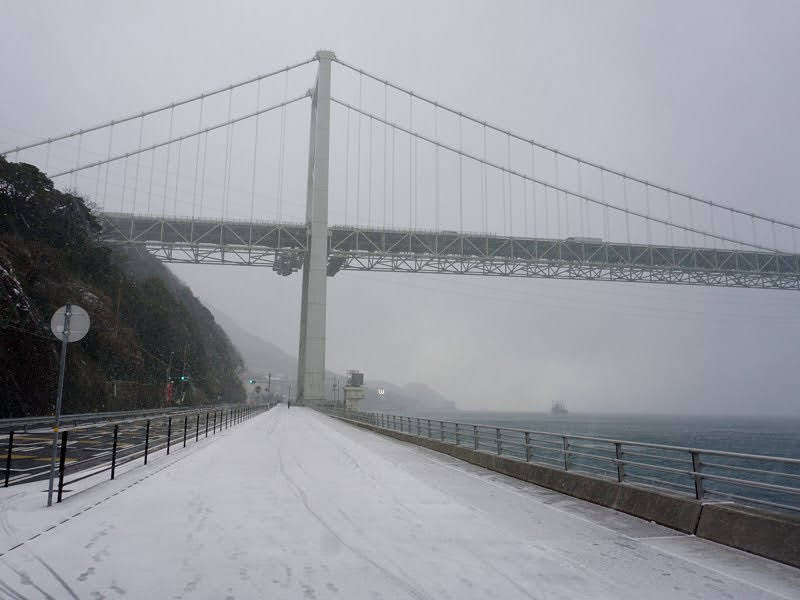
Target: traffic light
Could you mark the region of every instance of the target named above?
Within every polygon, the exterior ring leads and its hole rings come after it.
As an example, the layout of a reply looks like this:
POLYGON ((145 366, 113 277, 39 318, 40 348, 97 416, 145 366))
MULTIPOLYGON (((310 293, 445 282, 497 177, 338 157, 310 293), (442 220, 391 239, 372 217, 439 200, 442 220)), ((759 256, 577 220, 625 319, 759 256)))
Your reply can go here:
POLYGON ((189 381, 189 376, 188 375, 184 375, 180 376, 180 382, 185 382, 189 381))
POLYGON ((247 381, 251 384, 255 384, 256 382, 256 380, 254 379, 250 379, 247 381))

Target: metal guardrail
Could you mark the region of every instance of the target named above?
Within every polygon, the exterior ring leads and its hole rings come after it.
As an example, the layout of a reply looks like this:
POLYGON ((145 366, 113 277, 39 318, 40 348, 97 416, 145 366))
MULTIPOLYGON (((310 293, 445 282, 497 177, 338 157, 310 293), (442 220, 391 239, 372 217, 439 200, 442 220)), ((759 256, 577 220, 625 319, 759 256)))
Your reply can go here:
MULTIPOLYGON (((89 423, 109 422, 121 418, 128 419, 134 417, 138 417, 174 414, 181 414, 185 412, 218 410, 232 408, 238 406, 234 404, 221 404, 215 405, 185 407, 181 406, 127 411, 97 412, 62 414, 60 420, 61 428, 89 423)), ((52 427, 55 422, 55 414, 35 416, 0 419, 0 432, 17 431, 26 431, 37 426, 42 427, 52 427)))
POLYGON ((49 475, 52 444, 58 442, 60 449, 58 468, 57 501, 61 501, 67 486, 109 471, 113 480, 118 466, 140 459, 146 465, 151 454, 165 449, 167 456, 178 443, 185 447, 192 441, 198 442, 201 436, 206 438, 271 408, 274 404, 251 406, 227 406, 208 409, 181 409, 144 415, 139 412, 105 413, 106 418, 115 415, 120 418, 107 420, 99 424, 80 423, 72 427, 61 427, 56 435, 49 430, 35 432, 8 430, 7 435, 4 487, 44 479, 49 475), (75 476, 65 482, 69 475, 75 476))
POLYGON ((693 497, 702 501, 730 501, 754 507, 762 507, 795 513, 800 512, 800 459, 676 446, 580 435, 563 434, 372 412, 361 412, 329 407, 319 407, 321 412, 378 427, 471 448, 475 450, 571 472, 579 472, 622 483, 693 497))

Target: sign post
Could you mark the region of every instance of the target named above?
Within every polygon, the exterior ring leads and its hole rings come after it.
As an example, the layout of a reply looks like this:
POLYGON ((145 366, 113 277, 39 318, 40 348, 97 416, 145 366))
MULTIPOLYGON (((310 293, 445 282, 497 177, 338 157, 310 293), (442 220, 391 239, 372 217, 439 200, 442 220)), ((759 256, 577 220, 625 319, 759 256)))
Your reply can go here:
POLYGON ((62 341, 58 381, 55 417, 55 424, 53 428, 53 437, 47 507, 52 505, 53 486, 55 471, 56 454, 57 450, 66 362, 67 343, 78 341, 84 337, 90 328, 90 319, 88 313, 78 305, 67 304, 56 310, 51 319, 51 330, 54 336, 62 341))

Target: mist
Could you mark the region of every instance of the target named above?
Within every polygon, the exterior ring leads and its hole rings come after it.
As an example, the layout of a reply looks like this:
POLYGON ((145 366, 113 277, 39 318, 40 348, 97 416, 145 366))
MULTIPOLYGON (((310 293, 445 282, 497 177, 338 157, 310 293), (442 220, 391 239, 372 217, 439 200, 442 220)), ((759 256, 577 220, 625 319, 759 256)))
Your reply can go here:
MULTIPOLYGON (((800 187, 800 111, 800 6, 787 2, 712 2, 673 4, 642 2, 569 3, 519 2, 340 2, 249 2, 141 2, 126 6, 97 2, 6 5, 0 29, 0 49, 7 58, 0 66, 5 93, 0 98, 0 146, 6 147, 100 122, 236 81, 309 57, 322 47, 334 50, 340 58, 459 109, 578 155, 718 202, 795 222, 800 221, 795 191, 800 187)), ((789 292, 617 283, 410 274, 343 272, 328 280, 327 369, 360 369, 368 379, 426 383, 465 409, 546 411, 558 399, 575 412, 619 412, 800 415, 796 386, 800 324, 796 294, 789 292)), ((301 275, 281 278, 268 269, 170 265, 198 297, 230 315, 240 326, 296 355, 298 344, 301 275)), ((303 215, 302 160, 290 156, 290 179, 285 195, 286 217, 303 215)), ((299 154, 307 145, 307 128, 290 141, 299 154)), ((331 224, 347 217, 332 206, 331 224)))

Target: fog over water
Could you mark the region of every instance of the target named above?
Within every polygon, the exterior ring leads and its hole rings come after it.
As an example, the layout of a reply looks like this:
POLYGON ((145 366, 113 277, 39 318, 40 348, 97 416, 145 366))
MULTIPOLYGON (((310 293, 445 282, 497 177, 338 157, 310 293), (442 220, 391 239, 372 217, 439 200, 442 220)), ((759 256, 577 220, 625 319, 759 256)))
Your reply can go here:
MULTIPOLYGON (((454 2, 252 2, 6 3, 0 23, 0 79, 0 148, 46 137, 191 95, 301 60, 326 47, 343 59, 437 100, 575 154, 712 200, 795 222, 799 222, 800 148, 800 4, 789 2, 454 2)), ((797 385, 800 294, 788 292, 529 279, 343 272, 328 280, 327 368, 334 370, 361 369, 368 378, 429 384, 465 409, 547 410, 552 400, 564 400, 573 412, 620 412, 800 415, 797 385)), ((297 353, 301 276, 279 277, 267 269, 182 265, 171 267, 200 298, 230 315, 240 326, 292 353, 297 353)), ((303 197, 289 200, 302 207, 303 197)))

